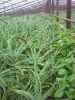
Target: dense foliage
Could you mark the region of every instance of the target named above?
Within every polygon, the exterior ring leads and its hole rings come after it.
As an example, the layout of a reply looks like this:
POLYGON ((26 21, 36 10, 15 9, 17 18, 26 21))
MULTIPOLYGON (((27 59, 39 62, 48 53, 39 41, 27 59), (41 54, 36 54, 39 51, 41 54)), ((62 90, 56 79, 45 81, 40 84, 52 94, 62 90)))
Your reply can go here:
POLYGON ((0 22, 0 100, 59 100, 66 100, 74 100, 75 98, 75 43, 68 32, 59 28, 59 24, 56 22, 54 18, 50 17, 50 15, 45 15, 41 14, 43 15, 26 16, 18 17, 6 17, 7 24, 3 22, 0 22))

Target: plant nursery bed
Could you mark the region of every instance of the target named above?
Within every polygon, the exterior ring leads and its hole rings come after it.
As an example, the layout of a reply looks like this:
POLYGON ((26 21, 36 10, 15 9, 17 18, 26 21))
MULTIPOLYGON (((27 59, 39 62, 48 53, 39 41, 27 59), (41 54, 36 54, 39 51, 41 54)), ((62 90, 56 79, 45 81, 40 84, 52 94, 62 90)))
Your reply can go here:
POLYGON ((7 23, 0 21, 0 100, 47 100, 75 100, 75 40, 71 38, 70 31, 63 30, 59 27, 59 23, 57 23, 55 19, 50 15, 44 14, 39 14, 37 15, 31 15, 23 16, 17 17, 19 16, 12 17, 8 16, 7 15, 5 20, 7 23))

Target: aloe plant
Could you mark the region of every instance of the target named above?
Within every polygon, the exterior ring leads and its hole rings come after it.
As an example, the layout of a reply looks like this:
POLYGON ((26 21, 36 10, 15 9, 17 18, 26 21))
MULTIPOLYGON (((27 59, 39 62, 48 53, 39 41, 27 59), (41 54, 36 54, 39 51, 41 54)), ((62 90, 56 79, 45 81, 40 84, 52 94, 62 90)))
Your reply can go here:
POLYGON ((51 100, 64 99, 71 100, 75 99, 75 80, 74 76, 75 76, 74 66, 74 62, 75 58, 74 59, 75 54, 74 45, 75 45, 75 41, 71 39, 70 35, 66 30, 64 31, 59 28, 59 23, 55 22, 57 21, 50 15, 40 14, 38 15, 32 15, 17 17, 19 16, 12 17, 6 16, 6 20, 7 24, 1 22, 0 27, 0 100, 48 100, 46 99, 51 100))

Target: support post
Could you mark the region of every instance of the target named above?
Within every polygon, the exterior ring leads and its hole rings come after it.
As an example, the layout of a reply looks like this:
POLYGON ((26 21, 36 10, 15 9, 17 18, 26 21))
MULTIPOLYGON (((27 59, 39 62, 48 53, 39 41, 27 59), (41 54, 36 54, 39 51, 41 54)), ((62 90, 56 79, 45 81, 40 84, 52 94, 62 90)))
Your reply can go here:
MULTIPOLYGON (((56 0, 56 15, 59 16, 59 0, 56 0)), ((57 21, 59 21, 59 18, 57 18, 57 21)))
POLYGON ((51 13, 51 0, 48 0, 46 6, 46 13, 51 13))
POLYGON ((54 0, 52 0, 52 14, 54 14, 54 0))
MULTIPOLYGON (((70 19, 71 21, 71 7, 72 3, 71 5, 72 1, 71 0, 67 0, 67 17, 66 15, 67 19, 70 19)), ((70 21, 66 21, 66 28, 69 29, 70 29, 71 25, 71 22, 70 21)))

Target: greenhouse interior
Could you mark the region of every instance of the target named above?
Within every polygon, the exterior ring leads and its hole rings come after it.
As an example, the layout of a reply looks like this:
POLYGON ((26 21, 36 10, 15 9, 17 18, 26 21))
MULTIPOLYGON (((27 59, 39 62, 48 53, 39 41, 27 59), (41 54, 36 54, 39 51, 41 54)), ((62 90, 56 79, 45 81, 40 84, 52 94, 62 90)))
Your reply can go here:
POLYGON ((0 0, 0 100, 75 100, 75 0, 0 0))

